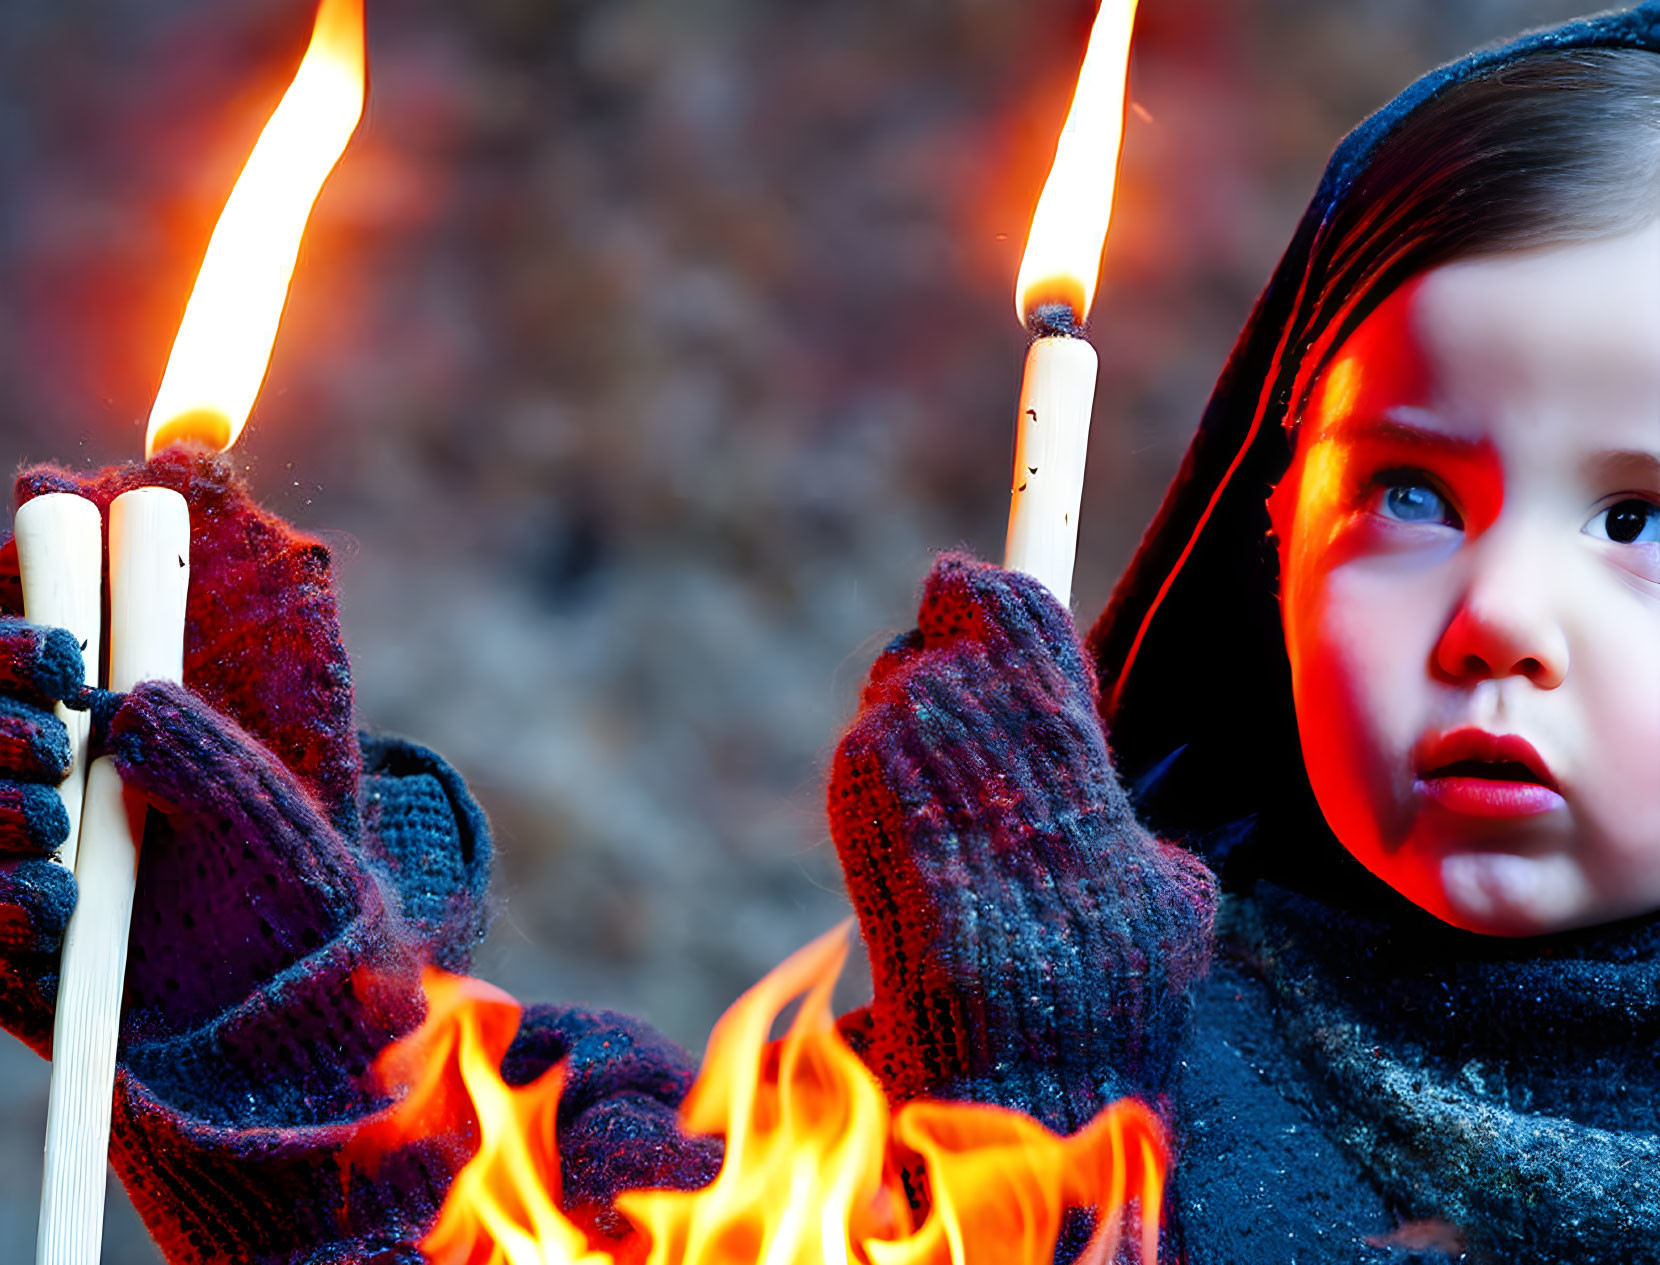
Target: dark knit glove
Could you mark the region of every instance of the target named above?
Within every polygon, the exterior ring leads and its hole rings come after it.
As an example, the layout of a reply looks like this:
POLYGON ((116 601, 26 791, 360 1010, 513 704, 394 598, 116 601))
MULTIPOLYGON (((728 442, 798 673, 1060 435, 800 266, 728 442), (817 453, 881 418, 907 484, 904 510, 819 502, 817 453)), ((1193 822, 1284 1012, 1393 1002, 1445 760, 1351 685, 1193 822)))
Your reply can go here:
POLYGON ((0 616, 0 1025, 44 1055, 49 1050, 59 947, 76 894, 73 876, 50 858, 66 839, 70 825, 55 785, 65 775, 71 756, 67 730, 49 708, 55 700, 77 697, 81 689, 81 653, 75 640, 66 630, 38 628, 12 616, 0 616))
POLYGON ((611 1012, 539 1005, 526 1011, 518 1034, 502 1065, 503 1076, 511 1085, 528 1083, 562 1060, 565 1075, 555 1124, 562 1171, 562 1210, 595 1241, 623 1259, 634 1259, 639 1242, 636 1230, 613 1206, 618 1194, 637 1189, 696 1189, 715 1179, 725 1150, 721 1138, 681 1133, 678 1108, 694 1080, 695 1064, 683 1050, 636 1018, 611 1012))
MULTIPOLYGON (((185 680, 206 702, 244 726, 291 770, 336 828, 351 837, 357 830, 358 743, 353 721, 350 670, 340 636, 326 549, 255 504, 224 458, 173 448, 149 463, 114 467, 84 476, 51 465, 25 469, 16 480, 18 504, 48 492, 69 492, 93 501, 107 522, 109 505, 121 493, 142 486, 166 486, 183 494, 191 515, 192 577, 186 610, 185 680)), ((47 860, 67 835, 68 824, 53 788, 67 761, 67 735, 48 709, 52 700, 80 694, 80 649, 66 632, 25 626, 15 541, 0 543, 0 615, 8 618, 0 678, 0 831, 7 831, 7 807, 15 824, 0 840, 0 1024, 42 1054, 48 1053, 60 942, 75 897, 72 875, 47 860)), ((140 871, 139 903, 148 900, 170 929, 184 915, 153 895, 146 865, 140 871)), ((133 934, 133 955, 148 951, 142 927, 133 934)))
POLYGON ((1190 854, 1152 838, 1140 825, 1116 777, 1096 710, 1096 684, 1068 615, 1038 581, 949 553, 940 557, 926 582, 916 630, 892 643, 873 667, 857 716, 835 755, 829 793, 830 825, 873 966, 874 998, 866 1021, 848 1025, 895 1102, 922 1096, 991 1102, 1021 1109, 1060 1131, 1071 1131, 1117 1097, 1132 1093, 1156 1104, 1167 1088, 1186 1012, 1185 992, 1207 964, 1215 890, 1211 874, 1190 854))
POLYGON ((260 743, 181 687, 151 681, 129 693, 110 723, 108 746, 126 785, 154 809, 144 846, 127 982, 111 1157, 141 1215, 172 1261, 279 1259, 316 1245, 370 1234, 387 1243, 411 1236, 435 1212, 450 1177, 465 1157, 464 1139, 439 1132, 407 1155, 384 1158, 374 1177, 341 1170, 334 1151, 376 1103, 365 1090, 368 1065, 389 1041, 416 1026, 425 1011, 418 980, 423 954, 395 917, 390 892, 333 827, 304 783, 260 743))
MULTIPOLYGON (((112 1135, 112 1161, 169 1261, 368 1259, 384 1249, 410 1253, 472 1145, 456 1121, 360 1170, 339 1158, 379 1102, 364 1089, 373 1056, 422 1018, 419 966, 428 958, 461 970, 481 933, 490 841, 480 813, 444 762, 407 744, 371 743, 375 768, 361 779, 349 667, 341 641, 326 548, 255 505, 222 459, 171 451, 153 462, 82 477, 48 467, 24 472, 18 500, 49 491, 76 491, 106 508, 118 493, 143 484, 175 487, 191 508, 193 574, 186 619, 185 688, 148 682, 117 702, 107 726, 107 745, 129 787, 153 804, 135 896, 112 1135)), ((64 737, 41 706, 63 691, 49 667, 65 636, 19 627, 9 642, 15 687, 0 668, 0 832, 9 802, 19 822, 0 847, 0 1021, 47 1054, 59 944, 74 892, 72 878, 43 858, 65 831, 48 820, 64 737), (5 746, 6 716, 15 716, 16 752, 5 746), (40 787, 6 798, 6 779, 40 787)), ((0 611, 21 609, 14 547, 0 548, 0 611)))

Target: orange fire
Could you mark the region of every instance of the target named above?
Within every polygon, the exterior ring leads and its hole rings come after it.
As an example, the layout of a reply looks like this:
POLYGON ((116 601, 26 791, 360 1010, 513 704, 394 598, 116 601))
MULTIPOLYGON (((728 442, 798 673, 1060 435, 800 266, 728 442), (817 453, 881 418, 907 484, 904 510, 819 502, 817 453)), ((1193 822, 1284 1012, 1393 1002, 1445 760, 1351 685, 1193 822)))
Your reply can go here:
POLYGON ((363 0, 321 0, 311 41, 293 81, 263 131, 216 224, 149 419, 146 438, 147 457, 173 441, 191 439, 224 450, 239 436, 264 379, 306 222, 323 183, 341 155, 362 114, 366 79, 363 0))
POLYGON ((1053 304, 1068 307, 1077 323, 1085 320, 1094 299, 1102 251, 1109 228, 1119 155, 1123 137, 1129 54, 1137 0, 1103 0, 1090 37, 1076 93, 1057 147, 1054 164, 1036 208, 1015 291, 1016 313, 1024 324, 1039 306, 1053 304))
MULTIPOLYGON (((891 1115, 879 1084, 836 1030, 829 1000, 846 953, 846 925, 797 952, 741 998, 716 1025, 696 1083, 680 1110, 685 1131, 725 1138, 724 1166, 711 1184, 697 1191, 632 1191, 615 1206, 639 1231, 626 1259, 665 1265, 1050 1265, 1063 1216, 1070 1208, 1097 1208, 1098 1230, 1082 1260, 1100 1265, 1113 1258, 1124 1222, 1139 1218, 1142 1261, 1155 1262, 1167 1152, 1161 1127, 1148 1108, 1130 1099, 1109 1106, 1085 1130, 1064 1139, 1017 1112, 981 1105, 917 1101, 891 1115), (930 1208, 919 1222, 906 1195, 906 1181, 928 1192, 930 1208), (799 998, 800 1006, 781 1040, 769 1039, 780 1013, 799 998)), ((524 1088, 507 1087, 497 1071, 520 1018, 516 1003, 488 985, 430 971, 426 983, 431 1010, 422 1028, 384 1053, 376 1072, 403 1097, 369 1130, 368 1149, 389 1148, 446 1121, 476 1119, 480 1148, 456 1179, 423 1250, 433 1265, 616 1265, 617 1259, 558 1211, 561 1187, 554 1125, 563 1076, 560 1066, 524 1088)))

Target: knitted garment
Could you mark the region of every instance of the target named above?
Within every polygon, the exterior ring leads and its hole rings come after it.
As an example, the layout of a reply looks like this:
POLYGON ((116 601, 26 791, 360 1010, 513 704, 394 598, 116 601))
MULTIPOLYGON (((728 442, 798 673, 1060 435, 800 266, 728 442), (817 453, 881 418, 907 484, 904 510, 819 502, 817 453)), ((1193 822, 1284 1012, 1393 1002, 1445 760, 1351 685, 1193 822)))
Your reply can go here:
POLYGON ((47 859, 67 838, 70 823, 54 784, 62 777, 70 761, 69 737, 63 724, 48 708, 54 700, 77 694, 81 685, 80 650, 73 637, 62 629, 40 629, 11 616, 0 616, 0 811, 0 1023, 43 1054, 50 1039, 50 1005, 56 990, 56 958, 63 930, 74 901, 74 880, 62 867, 47 859))
POLYGON ((565 1077, 556 1122, 563 1182, 562 1201, 564 1212, 600 1244, 622 1253, 633 1236, 633 1228, 612 1206, 617 1195, 625 1190, 650 1188, 695 1189, 714 1179, 724 1153, 720 1138, 686 1137, 679 1129, 678 1108, 693 1080, 694 1064, 684 1051, 637 1019, 608 1012, 592 1012, 570 1007, 542 1006, 529 1008, 502 1066, 503 1079, 516 1086, 529 1083, 564 1059, 565 1077))
POLYGON ((458 1118, 368 1162, 343 1159, 364 1123, 385 1103, 366 1092, 369 1065, 389 1041, 410 1031, 424 1015, 419 969, 430 959, 466 965, 478 919, 424 920, 430 888, 424 865, 459 881, 449 897, 478 913, 490 851, 476 804, 463 797, 444 813, 432 797, 432 784, 459 789, 459 779, 429 753, 380 739, 368 744, 364 815, 385 832, 349 842, 332 829, 298 781, 262 746, 179 687, 151 683, 130 694, 111 722, 109 745, 124 778, 164 819, 146 837, 143 867, 173 877, 191 909, 204 894, 222 925, 197 917, 148 925, 136 910, 112 1144, 113 1160, 148 1228, 171 1262, 250 1260, 280 1262, 322 1260, 418 1260, 411 1250, 434 1218, 452 1179, 477 1144, 473 1121, 458 1118), (399 763, 425 771, 401 776, 386 768, 399 763))
POLYGON ((467 971, 472 947, 484 938, 489 910, 483 898, 489 879, 491 854, 489 824, 457 772, 435 753, 405 739, 360 733, 363 767, 359 797, 362 817, 362 848, 365 858, 400 895, 400 906, 406 925, 423 946, 432 963, 456 974, 467 971))
MULTIPOLYGON (((467 1123, 380 1158, 372 1173, 342 1166, 338 1154, 378 1104, 362 1088, 374 1055, 421 1020, 420 968, 428 959, 461 969, 481 932, 490 846, 482 816, 454 773, 428 752, 390 739, 367 741, 368 772, 359 785, 360 746, 351 725, 351 689, 323 547, 255 506, 221 460, 171 451, 150 464, 80 478, 47 468, 24 474, 19 496, 74 489, 103 504, 125 488, 154 483, 178 488, 191 506, 193 573, 186 632, 186 689, 152 682, 110 702, 106 744, 128 786, 151 804, 134 911, 112 1131, 112 1161, 170 1262, 368 1260, 385 1250, 409 1253, 472 1147, 467 1123), (374 829, 360 831, 359 792, 374 829)), ((0 626, 0 1024, 48 1054, 59 944, 74 897, 74 878, 46 857, 68 825, 42 829, 26 804, 61 774, 62 726, 43 708, 81 676, 74 640, 6 620, 0 626)), ((0 549, 0 608, 19 609, 14 549, 0 549)))
POLYGON ((1461 1227, 1471 1262, 1550 1261, 1614 1265, 1660 1260, 1660 1081, 1654 1066, 1660 1046, 1660 919, 1524 941, 1496 940, 1454 930, 1406 906, 1388 921, 1263 884, 1250 901, 1234 904, 1227 934, 1252 955, 1276 1000, 1285 1034, 1317 1078, 1319 1117, 1408 1217, 1442 1219, 1461 1227))
POLYGON ((70 825, 55 787, 70 765, 71 753, 67 729, 49 708, 55 701, 79 695, 81 655, 73 638, 66 630, 38 628, 14 617, 0 616, 0 749, 0 769, 12 770, 15 779, 0 782, 0 855, 50 853, 66 839, 70 825))
MULTIPOLYGON (((352 831, 359 756, 353 720, 350 667, 340 635, 327 547, 255 504, 236 477, 228 457, 173 446, 150 460, 82 475, 49 465, 23 470, 15 485, 19 505, 47 492, 71 492, 92 500, 108 520, 108 504, 122 493, 143 486, 169 487, 185 496, 191 519, 191 581, 187 604, 184 679, 207 703, 238 722, 267 746, 300 778, 338 829, 352 831)), ((0 547, 0 610, 22 613, 14 541, 0 547)))
POLYGON ((1186 852, 1161 844, 1142 829, 1114 775, 1095 708, 1094 679, 1066 613, 1039 581, 954 554, 941 555, 925 585, 916 631, 892 643, 873 668, 857 718, 837 750, 828 791, 831 829, 872 962, 874 989, 864 1053, 895 1102, 925 1096, 990 1102, 1020 1108, 1062 1132, 1079 1127, 1109 1102, 1130 1093, 1157 1104, 1167 1092, 1190 984, 1205 969, 1214 893, 1209 873, 1186 852))
MULTIPOLYGON (((424 1016, 418 973, 425 962, 464 972, 488 919, 489 827, 456 772, 430 751, 399 739, 350 734, 351 688, 323 548, 255 506, 222 461, 170 452, 149 465, 80 478, 44 469, 24 475, 21 495, 75 489, 103 504, 124 489, 153 482, 180 489, 191 506, 193 562, 184 688, 152 683, 105 701, 107 746, 127 784, 152 805, 135 908, 112 1130, 112 1160, 158 1245, 173 1265, 229 1260, 296 1265, 419 1265, 418 1243, 477 1141, 471 1119, 443 1121, 419 1142, 365 1156, 361 1142, 382 1103, 363 1089, 374 1056, 424 1016)), ((610 1201, 623 1188, 702 1186, 719 1167, 720 1144, 679 1134, 677 1108, 692 1079, 692 1062, 675 1046, 626 1017, 543 1006, 527 1013, 503 1070, 517 1084, 566 1058, 568 1073, 559 1119, 569 1213, 602 1240, 628 1236, 610 1201)), ((44 705, 71 694, 82 676, 78 648, 68 634, 0 616, 0 1025, 48 1055, 60 941, 74 900, 74 877, 46 857, 68 830, 53 784, 67 759, 67 736, 44 705)), ((0 548, 0 609, 19 610, 14 548, 0 548)))

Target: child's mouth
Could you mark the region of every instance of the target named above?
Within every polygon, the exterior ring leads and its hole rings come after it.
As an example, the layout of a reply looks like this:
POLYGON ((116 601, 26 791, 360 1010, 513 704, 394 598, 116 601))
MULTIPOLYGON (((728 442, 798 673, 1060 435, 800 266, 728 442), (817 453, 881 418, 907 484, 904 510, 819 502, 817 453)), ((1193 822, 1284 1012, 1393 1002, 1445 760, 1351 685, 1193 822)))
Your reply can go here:
POLYGON ((1418 774, 1413 787, 1448 812, 1479 819, 1533 817, 1566 805, 1545 761, 1531 744, 1517 735, 1495 735, 1468 727, 1430 738, 1416 751, 1418 774))
POLYGON ((1466 816, 1485 818, 1531 817, 1564 805, 1563 797, 1527 765, 1514 761, 1461 760, 1424 772, 1416 782, 1414 787, 1448 811, 1466 816))
POLYGON ((1461 760, 1427 772, 1423 776, 1426 780, 1436 778, 1479 778, 1488 780, 1546 785, 1545 780, 1526 765, 1516 761, 1461 760))

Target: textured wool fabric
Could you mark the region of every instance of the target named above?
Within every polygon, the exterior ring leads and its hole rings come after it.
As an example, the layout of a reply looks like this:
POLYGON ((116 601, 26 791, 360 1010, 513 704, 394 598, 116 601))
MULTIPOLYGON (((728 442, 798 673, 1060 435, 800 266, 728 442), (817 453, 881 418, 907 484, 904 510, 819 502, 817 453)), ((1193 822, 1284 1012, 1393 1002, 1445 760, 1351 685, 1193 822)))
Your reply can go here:
POLYGON ((526 1010, 518 1035, 503 1062, 502 1073, 508 1084, 528 1084, 563 1059, 565 1079, 556 1122, 563 1180, 563 1211, 602 1243, 621 1249, 633 1237, 632 1227, 612 1206, 617 1195, 625 1190, 651 1188, 694 1189, 713 1180, 724 1152, 720 1139, 684 1136, 678 1125, 678 1107, 693 1081, 694 1065, 685 1052, 637 1019, 604 1011, 592 1012, 570 1007, 542 1006, 526 1010))
POLYGON ((416 935, 433 964, 456 973, 465 973, 473 946, 483 939, 489 918, 485 894, 489 879, 491 855, 490 833, 483 812, 469 794, 460 776, 438 754, 405 739, 360 733, 363 767, 360 796, 364 854, 399 894, 403 919, 416 935))
MULTIPOLYGON (((424 907, 423 859, 452 874, 488 862, 489 836, 469 833, 483 821, 470 798, 457 799, 445 821, 420 784, 413 791, 431 835, 421 836, 402 815, 394 836, 348 841, 335 833, 299 780, 245 733, 178 687, 150 684, 128 695, 111 723, 109 743, 127 781, 164 813, 168 826, 147 838, 146 865, 167 845, 216 856, 206 867, 171 866, 187 882, 248 892, 226 927, 244 937, 241 945, 226 945, 227 931, 204 933, 201 919, 171 929, 175 940, 189 932, 211 940, 238 965, 259 961, 263 973, 236 999, 187 1028, 177 1017, 187 998, 202 1010, 200 979, 139 992, 129 971, 129 1019, 118 1080, 113 1155, 133 1200, 170 1261, 408 1260, 477 1139, 472 1121, 460 1118, 368 1163, 351 1145, 384 1102, 367 1091, 369 1065, 389 1041, 408 1032, 424 1014, 418 973, 431 957, 465 966, 475 933, 470 920, 432 927, 400 912, 424 907), (470 857, 441 857, 440 845, 469 839, 470 857)), ((400 803, 397 775, 382 768, 371 776, 382 805, 363 819, 386 821, 385 802, 400 803)), ((429 755, 428 774, 454 790, 460 785, 453 772, 429 755)), ((398 743, 370 743, 370 768, 398 743)), ((483 887, 464 889, 476 903, 483 887)))
POLYGON ((1460 951, 1458 940, 1473 940, 1406 908, 1399 919, 1328 905, 1265 882, 1248 894, 1223 895, 1213 972, 1196 990, 1195 1036, 1182 1058, 1177 1164, 1170 1196, 1184 1260, 1193 1265, 1379 1260, 1472 1265, 1650 1265, 1660 1259, 1655 1223, 1653 1079, 1657 991, 1652 922, 1548 938, 1550 943, 1484 940, 1460 951), (1374 1245, 1399 1244, 1385 1256, 1374 1245))
POLYGON ((1039 581, 948 553, 938 560, 925 586, 916 631, 891 645, 874 665, 857 719, 837 750, 829 790, 830 825, 871 958, 874 980, 867 1057, 896 1102, 922 1096, 983 1101, 1018 1107, 1065 1132, 1080 1126, 1108 1102, 1131 1093, 1157 1104, 1167 1091, 1188 986, 1202 972, 1208 948, 1213 891, 1209 873, 1188 854, 1160 843, 1143 830, 1113 772, 1096 710, 1094 679, 1066 613, 1039 581))
MULTIPOLYGON (((186 688, 148 682, 126 696, 98 695, 105 741, 127 784, 151 805, 134 913, 112 1136, 112 1161, 170 1262, 406 1259, 474 1142, 465 1121, 362 1169, 340 1163, 341 1151, 380 1104, 364 1090, 364 1073, 381 1047, 417 1024, 425 1011, 418 976, 428 958, 462 969, 482 930, 490 840, 481 814, 452 770, 431 754, 392 740, 364 740, 371 773, 359 782, 359 740, 351 726, 351 689, 323 547, 256 507, 220 460, 171 452, 149 464, 81 478, 50 469, 26 472, 18 495, 75 489, 104 504, 126 487, 155 483, 179 488, 191 506, 194 574, 187 623, 186 688)), ((48 1054, 58 952, 75 891, 72 875, 44 857, 64 832, 40 829, 7 807, 36 794, 56 800, 50 784, 61 771, 62 725, 42 708, 81 676, 74 640, 6 618, 0 639, 0 1024, 48 1054)), ((0 549, 0 609, 19 609, 14 549, 0 549)))
POLYGON ((1653 1065, 1660 1046, 1660 926, 1652 919, 1522 943, 1475 936, 1447 927, 1407 906, 1387 922, 1264 884, 1231 920, 1231 937, 1248 946, 1280 1010, 1288 1041, 1318 1076, 1320 1117, 1407 1215, 1459 1225, 1472 1261, 1551 1260, 1612 1264, 1660 1258, 1660 1080, 1653 1065))
MULTIPOLYGON (((169 487, 183 494, 191 516, 191 582, 187 604, 184 679, 203 699, 261 740, 307 785, 338 829, 351 832, 360 756, 353 721, 350 667, 340 635, 327 547, 255 504, 235 475, 229 458, 176 446, 150 460, 81 475, 51 465, 25 469, 15 483, 18 504, 50 491, 87 496, 106 516, 110 502, 126 491, 145 486, 169 487)), ((14 541, 0 547, 0 609, 21 614, 14 541)))
POLYGON ((50 1011, 56 988, 58 947, 74 901, 74 880, 50 858, 68 837, 69 821, 55 786, 69 766, 70 748, 66 727, 49 709, 54 700, 78 696, 82 674, 80 648, 66 630, 37 628, 14 616, 0 616, 0 1025, 43 1054, 50 1048, 50 1011))

